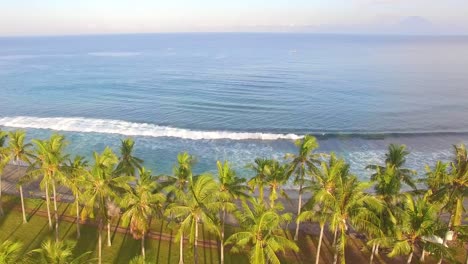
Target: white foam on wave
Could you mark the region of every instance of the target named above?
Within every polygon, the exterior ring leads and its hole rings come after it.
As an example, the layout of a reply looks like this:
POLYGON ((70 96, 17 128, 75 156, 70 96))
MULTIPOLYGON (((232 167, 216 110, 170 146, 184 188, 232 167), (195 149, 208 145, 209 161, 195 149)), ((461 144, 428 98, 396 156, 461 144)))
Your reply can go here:
POLYGON ((251 132, 212 131, 201 131, 163 126, 146 123, 135 123, 126 121, 103 119, 80 118, 56 117, 46 118, 26 116, 18 116, 16 117, 0 117, 0 126, 19 128, 52 129, 50 130, 77 132, 89 132, 119 134, 129 136, 169 137, 197 140, 204 139, 220 139, 243 140, 255 139, 256 140, 277 140, 282 139, 295 140, 303 137, 295 134, 282 134, 251 132))

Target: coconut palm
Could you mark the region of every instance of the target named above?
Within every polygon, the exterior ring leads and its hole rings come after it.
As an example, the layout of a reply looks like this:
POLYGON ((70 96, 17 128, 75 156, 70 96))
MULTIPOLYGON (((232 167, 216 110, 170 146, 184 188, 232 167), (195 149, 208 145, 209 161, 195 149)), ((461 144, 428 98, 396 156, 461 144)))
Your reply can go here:
POLYGON ((342 160, 331 155, 329 163, 322 162, 322 172, 317 175, 317 183, 313 197, 314 201, 322 204, 323 209, 330 211, 330 226, 334 234, 334 243, 335 247, 334 258, 334 263, 337 263, 339 256, 341 260, 341 263, 345 263, 344 251, 347 238, 347 232, 351 226, 356 230, 366 232, 372 232, 368 229, 374 228, 374 223, 378 222, 378 215, 374 212, 380 212, 383 207, 380 201, 365 192, 371 185, 365 182, 359 182, 356 176, 349 174, 349 165, 342 160))
POLYGON ((77 257, 74 257, 74 249, 76 245, 76 241, 65 241, 53 242, 48 240, 42 243, 41 248, 35 249, 28 253, 30 257, 32 263, 55 264, 64 264, 62 263, 73 264, 89 263, 92 260, 86 259, 91 253, 91 251, 83 253, 77 257))
MULTIPOLYGON (((299 139, 294 142, 298 150, 297 154, 287 154, 286 157, 290 162, 290 168, 292 173, 296 175, 293 183, 299 186, 298 193, 298 204, 297 215, 300 215, 302 206, 302 199, 304 182, 308 174, 313 174, 316 170, 317 165, 320 164, 320 157, 324 155, 314 152, 319 146, 316 138, 310 135, 306 135, 303 139, 299 139)), ((299 233, 300 224, 297 222, 294 238, 295 241, 297 241, 299 233)))
POLYGON ((152 263, 148 261, 141 255, 140 255, 138 256, 137 256, 130 260, 129 264, 147 264, 152 263))
POLYGON ((2 176, 4 168, 8 162, 8 150, 5 145, 8 135, 6 132, 0 130, 0 216, 4 215, 2 203, 2 176))
POLYGON ((270 202, 270 207, 273 208, 275 207, 275 202, 278 198, 278 194, 289 199, 287 194, 284 189, 285 185, 288 181, 290 176, 290 172, 287 165, 281 165, 277 160, 272 160, 269 165, 269 169, 266 176, 267 176, 265 180, 270 192, 269 198, 270 202))
POLYGON ((130 191, 125 193, 122 200, 122 206, 127 210, 123 213, 122 217, 124 225, 130 224, 130 231, 135 239, 141 239, 141 256, 145 259, 145 237, 149 229, 150 218, 155 215, 161 208, 165 200, 165 195, 158 191, 158 185, 155 177, 151 175, 151 171, 147 170, 142 166, 139 173, 139 177, 134 188, 130 191))
POLYGON ((119 162, 116 168, 116 172, 118 175, 135 176, 138 171, 142 168, 143 160, 134 156, 133 155, 133 151, 135 142, 130 138, 128 138, 121 141, 120 153, 119 162))
POLYGON ((54 204, 55 232, 57 242, 59 233, 58 231, 59 223, 57 201, 57 194, 56 187, 65 180, 64 163, 68 156, 64 154, 64 150, 67 144, 64 135, 54 134, 47 140, 43 140, 33 139, 32 141, 35 145, 35 158, 28 170, 28 175, 31 177, 43 177, 40 184, 41 188, 45 189, 48 215, 49 221, 49 226, 51 225, 50 212, 50 202, 49 188, 52 187, 52 196, 54 204))
POLYGON ((186 191, 189 184, 192 179, 193 175, 192 168, 195 163, 195 158, 191 155, 186 152, 177 154, 177 163, 173 169, 173 175, 167 175, 160 177, 163 181, 163 185, 168 193, 168 197, 170 200, 181 195, 186 191))
POLYGON ((291 241, 285 236, 281 226, 291 220, 291 214, 281 214, 277 212, 277 208, 266 208, 263 202, 255 201, 249 206, 245 200, 242 204, 243 212, 239 217, 242 230, 230 236, 226 241, 225 245, 233 245, 232 251, 236 252, 242 250, 248 251, 249 258, 249 262, 253 264, 280 263, 277 253, 284 252, 289 249, 297 252, 299 249, 295 242, 291 241))
POLYGON ((218 192, 218 202, 221 203, 220 222, 220 238, 221 242, 220 249, 220 262, 224 264, 224 252, 225 232, 225 228, 226 214, 233 211, 237 209, 236 205, 233 203, 236 199, 248 197, 248 189, 245 183, 245 179, 237 177, 235 171, 232 169, 227 161, 223 163, 217 160, 217 169, 219 189, 218 192))
POLYGON ((437 213, 438 207, 431 203, 426 199, 420 197, 416 198, 407 193, 404 202, 403 212, 401 215, 402 219, 401 224, 398 229, 394 244, 392 250, 389 254, 389 256, 408 255, 407 263, 411 263, 416 246, 422 244, 422 239, 426 236, 433 236, 440 226, 436 215, 437 213))
POLYGON ((118 200, 120 195, 124 193, 130 189, 129 184, 133 179, 133 177, 125 176, 113 177, 114 168, 118 161, 117 157, 110 148, 106 148, 101 154, 94 152, 93 157, 94 163, 83 185, 84 190, 83 195, 84 207, 82 211, 82 216, 86 217, 87 216, 97 219, 98 227, 98 257, 99 263, 101 263, 102 249, 102 232, 104 225, 109 222, 109 217, 108 202, 114 200, 118 200))
POLYGON ((379 169, 382 173, 387 167, 393 167, 396 171, 396 176, 398 179, 414 189, 417 189, 414 181, 413 176, 416 175, 416 171, 410 169, 404 168, 406 161, 406 156, 410 154, 406 149, 406 145, 390 144, 388 148, 388 152, 385 155, 385 162, 386 166, 374 165, 369 165, 365 168, 368 169, 374 170, 377 172, 371 176, 375 177, 379 169))
MULTIPOLYGON (((26 132, 21 130, 18 130, 9 132, 8 136, 9 138, 8 145, 9 159, 14 161, 16 166, 16 172, 18 179, 22 178, 19 176, 21 163, 25 163, 25 162, 29 163, 29 161, 33 156, 30 149, 32 145, 29 143, 25 143, 26 132)), ((18 185, 21 199, 22 212, 23 218, 23 223, 27 222, 24 203, 24 198, 22 184, 24 183, 20 180, 18 185)))
POLYGON ((80 200, 82 196, 83 187, 82 187, 85 182, 87 173, 88 163, 84 157, 80 156, 75 156, 73 160, 69 159, 65 166, 66 177, 64 178, 63 183, 65 186, 71 190, 74 196, 76 209, 76 217, 77 239, 81 238, 80 237, 80 200))
POLYGON ((305 205, 303 209, 304 209, 298 217, 297 220, 298 223, 309 221, 318 222, 320 227, 320 231, 317 248, 316 253, 316 264, 319 264, 320 258, 320 254, 321 246, 323 238, 325 224, 330 221, 331 217, 331 213, 324 205, 319 203, 315 203, 314 199, 310 199, 305 205))
POLYGON ((0 263, 10 264, 11 263, 17 263, 20 258, 20 255, 22 247, 22 243, 18 242, 15 242, 7 240, 0 244, 0 263))
MULTIPOLYGON (((194 263, 198 263, 198 246, 199 224, 202 223, 205 230, 217 234, 217 228, 216 219, 214 219, 214 215, 221 209, 217 200, 218 185, 211 175, 207 175, 206 174, 198 177, 194 180, 190 182, 189 191, 185 194, 180 195, 178 203, 169 204, 165 212, 167 216, 178 220, 180 226, 177 235, 177 240, 182 241, 184 233, 189 233, 189 242, 193 245, 194 255, 194 263)), ((180 250, 182 255, 183 243, 180 241, 180 250)), ((183 263, 182 257, 178 263, 183 263)))
POLYGON ((248 182, 248 184, 251 188, 253 190, 258 189, 259 193, 259 200, 264 203, 264 189, 266 186, 266 180, 267 176, 270 172, 270 165, 272 160, 262 158, 259 158, 255 159, 254 163, 247 166, 254 170, 255 174, 255 176, 251 178, 248 182))
POLYGON ((468 156, 466 148, 464 144, 458 146, 454 146, 455 157, 451 164, 450 172, 447 179, 444 179, 445 183, 434 193, 433 200, 442 200, 446 201, 444 209, 450 213, 449 230, 452 230, 452 226, 460 226, 462 221, 463 212, 465 211, 464 204, 465 196, 468 190, 468 156))

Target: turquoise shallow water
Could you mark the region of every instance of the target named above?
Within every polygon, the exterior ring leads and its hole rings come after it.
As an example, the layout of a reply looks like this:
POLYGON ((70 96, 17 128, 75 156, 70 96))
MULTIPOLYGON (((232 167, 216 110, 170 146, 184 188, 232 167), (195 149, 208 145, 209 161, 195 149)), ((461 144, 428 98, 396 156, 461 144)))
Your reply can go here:
POLYGON ((62 130, 71 142, 70 151, 86 155, 107 145, 116 146, 125 134, 136 138, 137 152, 156 172, 169 172, 178 152, 189 151, 198 157, 197 171, 213 170, 215 159, 229 159, 243 175, 249 175, 244 166, 258 156, 282 157, 284 153, 295 150, 291 141, 306 133, 317 134, 323 151, 335 151, 350 162, 354 171, 364 178, 369 175, 363 169, 366 164, 380 162, 387 144, 398 141, 407 144, 412 153, 407 163, 410 167, 420 169, 438 159, 449 159, 451 144, 468 141, 468 99, 468 37, 345 36, 341 35, 279 34, 154 34, 150 35, 120 35, 100 36, 0 38, 0 125, 7 129, 26 128, 32 137, 46 137, 54 130, 62 130))

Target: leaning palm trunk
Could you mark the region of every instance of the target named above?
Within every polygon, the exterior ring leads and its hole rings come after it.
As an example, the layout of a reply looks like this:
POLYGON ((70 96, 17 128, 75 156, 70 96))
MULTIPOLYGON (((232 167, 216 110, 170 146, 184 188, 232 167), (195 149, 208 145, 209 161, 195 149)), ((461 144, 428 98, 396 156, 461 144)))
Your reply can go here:
POLYGON ((75 198, 76 206, 76 219, 77 235, 77 239, 81 238, 80 237, 80 215, 79 204, 79 200, 78 200, 79 198, 78 193, 75 198))
POLYGON ((424 247, 423 248, 420 258, 420 262, 424 262, 425 261, 425 257, 426 251, 424 247))
POLYGON ((53 192, 54 206, 55 228, 55 236, 57 243, 59 240, 59 220, 58 215, 57 202, 57 198, 55 182, 54 180, 52 183, 53 192))
POLYGON ((48 218, 49 228, 52 229, 52 223, 50 209, 50 205, 49 188, 48 183, 46 180, 45 185, 46 202, 47 212, 48 218))
POLYGON ((184 237, 183 236, 183 232, 181 232, 180 241, 179 240, 180 245, 179 250, 179 264, 184 264, 183 257, 183 241, 184 237))
POLYGON ((27 221, 25 211, 24 201, 23 192, 22 185, 19 186, 20 194, 22 208, 23 222, 23 223, 27 223, 27 221))
MULTIPOLYGON (((303 186, 302 185, 302 181, 299 188, 298 206, 297 212, 297 216, 299 216, 301 212, 302 202, 302 190, 303 186)), ((298 239, 300 224, 298 221, 297 223, 295 232, 294 241, 297 241, 298 239)))
POLYGON ((407 262, 407 264, 410 264, 412 260, 413 256, 413 252, 414 253, 412 250, 408 257, 407 262))
POLYGON ((373 262, 374 255, 375 253, 376 245, 374 242, 372 245, 371 256, 370 254, 370 259, 369 263, 372 264, 373 262))
POLYGON ((323 237, 324 229, 324 224, 321 224, 320 227, 320 233, 317 249, 316 258, 316 262, 314 263, 319 264, 320 254, 321 245, 323 237))
POLYGON ((333 247, 334 245, 334 253, 333 264, 336 264, 338 260, 338 244, 336 240, 337 240, 338 227, 337 229, 336 227, 334 234, 333 247))
POLYGON ((196 218, 195 221, 195 230, 194 247, 194 263, 197 264, 198 264, 198 218, 196 218))
POLYGON ((98 239, 98 263, 101 264, 102 262, 102 221, 100 218, 99 222, 98 239))

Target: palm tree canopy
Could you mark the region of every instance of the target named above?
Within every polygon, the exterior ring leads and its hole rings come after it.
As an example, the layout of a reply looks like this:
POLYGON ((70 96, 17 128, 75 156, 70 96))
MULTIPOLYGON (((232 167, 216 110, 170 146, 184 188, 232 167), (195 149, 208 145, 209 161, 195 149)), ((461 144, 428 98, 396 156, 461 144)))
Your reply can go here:
POLYGON ((232 251, 247 250, 249 254, 250 263, 260 264, 261 263, 281 263, 276 253, 285 252, 288 248, 296 252, 299 250, 298 246, 292 241, 286 238, 281 227, 283 224, 291 220, 291 214, 278 214, 275 208, 268 209, 260 202, 254 202, 251 206, 244 201, 242 205, 244 211, 240 216, 240 223, 244 230, 231 235, 225 242, 226 245, 233 245, 232 251))
POLYGON ((6 264, 11 263, 15 263, 18 261, 22 247, 22 244, 19 242, 15 242, 7 240, 0 244, 0 263, 4 263, 6 264))
POLYGON ((295 184, 299 184, 303 183, 305 175, 309 173, 313 175, 316 173, 318 164, 319 166, 321 158, 325 155, 318 153, 313 153, 319 146, 317 140, 314 136, 310 135, 305 135, 303 139, 299 139, 295 141, 295 144, 298 149, 298 153, 294 154, 290 153, 286 154, 286 159, 290 159, 290 168, 291 174, 296 174, 295 180, 295 184))
POLYGON ((70 264, 75 264, 88 263, 91 261, 88 259, 84 259, 92 252, 90 251, 85 253, 77 257, 74 257, 74 249, 76 245, 76 241, 65 241, 53 242, 49 240, 42 243, 41 248, 33 250, 29 253, 31 256, 31 260, 33 263, 56 264, 61 264, 65 263, 70 264))
POLYGON ((21 161, 25 162, 29 162, 32 157, 33 159, 33 156, 30 149, 33 145, 29 143, 25 143, 26 133, 25 131, 21 130, 17 130, 15 131, 10 131, 8 134, 9 139, 8 144, 8 150, 10 154, 10 159, 16 162, 21 161))
POLYGON ((138 170, 142 169, 143 160, 137 157, 133 156, 134 145, 135 143, 132 138, 128 138, 121 141, 120 154, 119 162, 116 168, 116 173, 119 174, 129 176, 135 176, 138 170))
POLYGON ((150 218, 156 214, 161 209, 165 199, 165 195, 158 191, 158 185, 155 177, 151 175, 151 171, 147 170, 143 167, 139 171, 140 176, 136 182, 135 187, 130 191, 125 193, 121 205, 127 210, 123 213, 122 217, 124 225, 130 224, 130 230, 135 239, 140 239, 148 231, 149 227, 150 218))

